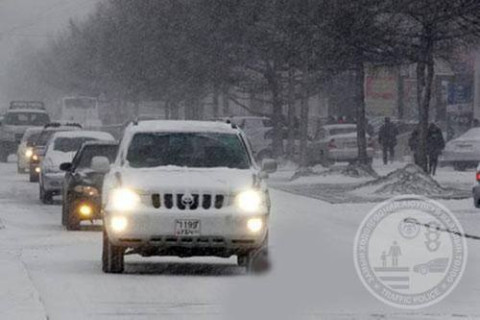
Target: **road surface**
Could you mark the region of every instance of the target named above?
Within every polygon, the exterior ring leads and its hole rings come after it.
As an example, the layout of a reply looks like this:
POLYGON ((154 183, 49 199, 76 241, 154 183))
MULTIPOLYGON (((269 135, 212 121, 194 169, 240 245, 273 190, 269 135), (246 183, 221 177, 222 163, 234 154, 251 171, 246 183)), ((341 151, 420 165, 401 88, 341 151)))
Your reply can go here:
MULTIPOLYGON (((468 239, 469 257, 465 273, 457 289, 440 303, 427 309, 409 311, 390 307, 378 301, 365 290, 357 276, 352 259, 353 242, 358 224, 375 204, 329 204, 322 201, 278 191, 272 191, 273 207, 271 233, 272 271, 262 276, 248 276, 235 263, 235 259, 198 258, 194 259, 127 257, 126 272, 120 275, 103 274, 101 270, 101 226, 85 225, 79 232, 67 232, 60 224, 61 207, 58 202, 53 205, 42 205, 38 199, 38 184, 27 183, 28 177, 15 174, 15 163, 0 164, 0 319, 271 319, 437 319, 480 318, 480 241, 468 239)), ((468 233, 480 235, 480 211, 474 209, 469 200, 442 202, 453 211, 468 233)))

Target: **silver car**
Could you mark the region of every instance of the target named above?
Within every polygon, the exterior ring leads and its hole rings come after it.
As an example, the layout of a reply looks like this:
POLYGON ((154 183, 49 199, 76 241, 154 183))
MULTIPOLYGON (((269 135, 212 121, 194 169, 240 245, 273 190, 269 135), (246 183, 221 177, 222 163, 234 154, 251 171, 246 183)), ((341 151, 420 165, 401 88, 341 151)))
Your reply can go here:
MULTIPOLYGON (((316 139, 309 144, 309 160, 311 164, 331 164, 335 162, 355 162, 358 158, 357 133, 356 124, 334 124, 330 125, 325 125, 319 129, 316 139)), ((368 144, 367 149, 367 156, 371 159, 374 154, 374 143, 372 138, 367 134, 367 140, 368 144)))
POLYGON ((467 168, 475 168, 480 161, 480 128, 472 128, 457 138, 449 141, 446 145, 442 154, 441 163, 446 164, 452 164, 455 170, 463 171, 467 168))

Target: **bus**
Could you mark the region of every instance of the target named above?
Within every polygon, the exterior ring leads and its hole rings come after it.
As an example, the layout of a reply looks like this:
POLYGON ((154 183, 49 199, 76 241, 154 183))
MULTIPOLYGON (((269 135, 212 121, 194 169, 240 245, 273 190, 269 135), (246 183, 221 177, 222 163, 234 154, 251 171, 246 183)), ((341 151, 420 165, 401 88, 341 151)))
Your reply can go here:
POLYGON ((99 116, 98 103, 97 98, 80 96, 78 97, 66 97, 62 99, 61 110, 61 120, 68 122, 72 122, 81 124, 84 128, 97 128, 103 126, 99 116))

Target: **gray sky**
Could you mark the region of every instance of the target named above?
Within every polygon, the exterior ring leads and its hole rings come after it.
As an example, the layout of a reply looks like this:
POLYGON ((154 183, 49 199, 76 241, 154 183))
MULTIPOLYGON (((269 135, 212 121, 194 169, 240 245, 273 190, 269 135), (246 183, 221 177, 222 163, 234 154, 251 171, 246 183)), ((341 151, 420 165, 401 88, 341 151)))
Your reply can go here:
MULTIPOLYGON (((5 72, 5 67, 12 58, 16 47, 22 42, 27 41, 36 45, 40 45, 59 32, 68 22, 69 18, 81 19, 94 9, 95 4, 101 0, 0 0, 0 78, 5 72)), ((0 96, 0 101, 4 100, 0 96)))

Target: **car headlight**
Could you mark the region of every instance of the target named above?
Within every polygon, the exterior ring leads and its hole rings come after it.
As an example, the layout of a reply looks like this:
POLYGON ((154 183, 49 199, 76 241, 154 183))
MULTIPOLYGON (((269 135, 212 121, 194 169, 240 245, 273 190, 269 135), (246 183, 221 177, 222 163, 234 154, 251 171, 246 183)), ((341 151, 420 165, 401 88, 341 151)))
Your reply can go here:
POLYGON ((33 150, 30 148, 28 148, 25 153, 25 157, 27 158, 31 158, 33 155, 33 150))
POLYGON ((39 160, 39 156, 37 154, 33 154, 33 150, 32 153, 32 160, 34 161, 38 161, 39 160))
POLYGON ((110 222, 110 225, 113 231, 116 232, 122 232, 126 229, 128 225, 128 221, 125 217, 117 216, 118 217, 113 217, 110 222))
POLYGON ((88 196, 95 197, 99 196, 99 191, 97 188, 90 186, 89 186, 78 185, 74 187, 74 191, 88 196))
POLYGON ((264 201, 264 195, 260 191, 254 190, 248 190, 244 191, 237 195, 236 200, 236 205, 243 211, 248 213, 252 213, 256 212, 260 210, 264 201))
POLYGON ((264 224, 262 219, 260 218, 252 218, 247 221, 247 227, 249 231, 253 233, 257 233, 262 230, 264 224))
POLYGON ((141 202, 141 198, 137 193, 132 190, 124 188, 114 189, 111 193, 109 199, 109 205, 112 210, 117 211, 128 211, 132 210, 141 202))

